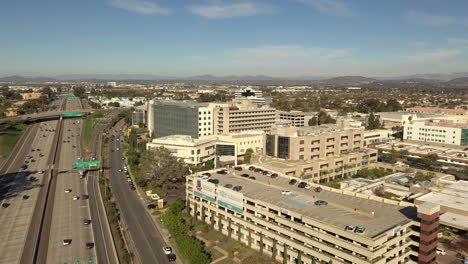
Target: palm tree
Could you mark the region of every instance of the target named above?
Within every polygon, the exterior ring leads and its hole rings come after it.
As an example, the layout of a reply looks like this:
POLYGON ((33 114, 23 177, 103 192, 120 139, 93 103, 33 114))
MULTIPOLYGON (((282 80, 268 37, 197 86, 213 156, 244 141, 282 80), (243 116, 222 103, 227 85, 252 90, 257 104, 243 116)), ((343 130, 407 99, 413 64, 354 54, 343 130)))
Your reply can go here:
POLYGON ((286 256, 288 256, 287 253, 287 248, 286 243, 284 243, 283 252, 283 264, 287 264, 288 257, 286 256))
POLYGON ((204 205, 202 205, 201 210, 201 217, 202 223, 205 223, 205 210, 204 205))
POLYGON ((263 233, 260 233, 260 255, 263 255, 263 246, 264 248, 263 243, 263 233))
POLYGON ((276 259, 277 251, 276 243, 276 239, 273 239, 272 252, 272 259, 274 260, 276 259))
POLYGON ((228 238, 231 238, 232 231, 231 222, 232 222, 231 218, 228 218, 228 238))
POLYGON ((214 213, 212 210, 211 215, 210 219, 211 217, 210 221, 211 219, 211 230, 214 230, 214 223, 215 225, 214 217, 214 213))
POLYGON ((297 264, 302 264, 302 252, 300 251, 298 251, 297 264))
POLYGON ((222 226, 221 215, 219 215, 218 218, 218 231, 221 232, 222 232, 222 226))
POLYGON ((252 237, 251 236, 251 230, 252 229, 248 228, 248 247, 251 248, 252 237))
POLYGON ((238 234, 237 239, 240 243, 241 237, 241 227, 239 224, 238 227, 237 236, 238 234))

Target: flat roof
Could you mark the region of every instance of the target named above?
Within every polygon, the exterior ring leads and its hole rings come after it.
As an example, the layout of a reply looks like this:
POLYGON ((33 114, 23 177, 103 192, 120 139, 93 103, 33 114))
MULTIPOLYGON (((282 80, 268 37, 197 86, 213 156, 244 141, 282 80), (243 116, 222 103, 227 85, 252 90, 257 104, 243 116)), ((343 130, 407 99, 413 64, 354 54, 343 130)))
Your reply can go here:
MULTIPOLYGON (((435 203, 445 207, 461 210, 467 212, 468 216, 468 181, 458 181, 451 184, 446 184, 443 188, 439 189, 431 189, 431 192, 425 195, 420 196, 416 200, 420 201, 429 202, 435 203)), ((443 183, 447 183, 446 181, 443 183)))
POLYGON ((347 225, 362 226, 366 228, 365 237, 372 238, 395 227, 406 223, 416 216, 416 207, 408 207, 405 208, 392 204, 385 203, 330 191, 323 189, 319 194, 312 189, 310 190, 301 189, 294 185, 288 185, 289 178, 283 177, 279 177, 274 179, 255 172, 244 169, 244 171, 235 171, 230 169, 228 174, 224 175, 213 173, 212 179, 219 179, 219 187, 229 183, 235 186, 242 186, 241 192, 246 197, 266 202, 277 206, 285 210, 297 213, 319 222, 344 230, 347 225), (252 176, 256 176, 256 180, 247 179, 239 176, 245 172, 252 176), (329 203, 325 206, 317 206, 313 203, 318 200, 324 200, 329 203), (291 195, 281 195, 281 190, 288 190, 294 193, 291 195))

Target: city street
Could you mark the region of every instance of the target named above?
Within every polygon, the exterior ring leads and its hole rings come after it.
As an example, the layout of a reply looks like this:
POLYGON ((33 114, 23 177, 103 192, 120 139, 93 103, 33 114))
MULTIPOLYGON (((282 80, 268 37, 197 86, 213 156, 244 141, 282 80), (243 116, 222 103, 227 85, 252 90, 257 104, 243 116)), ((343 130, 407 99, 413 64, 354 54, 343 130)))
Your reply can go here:
POLYGON ((164 240, 154 224, 144 204, 136 192, 129 187, 124 171, 118 171, 122 170, 125 163, 122 159, 124 155, 123 148, 123 143, 121 139, 123 139, 121 131, 114 140, 109 140, 109 155, 110 179, 111 189, 115 197, 123 219, 126 224, 126 228, 130 234, 136 250, 137 259, 141 263, 169 263, 167 258, 162 249, 163 246, 166 246, 164 240))

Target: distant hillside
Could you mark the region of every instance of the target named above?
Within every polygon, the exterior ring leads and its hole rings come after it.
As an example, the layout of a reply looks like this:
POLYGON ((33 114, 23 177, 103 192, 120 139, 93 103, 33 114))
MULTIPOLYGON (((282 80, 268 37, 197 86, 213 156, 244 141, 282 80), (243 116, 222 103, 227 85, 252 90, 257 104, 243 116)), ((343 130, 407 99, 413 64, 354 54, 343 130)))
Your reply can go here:
POLYGON ((56 79, 45 77, 24 77, 16 75, 12 76, 8 76, 0 78, 0 82, 18 83, 37 82, 53 82, 57 81, 56 79))
POLYGON ((364 77, 362 76, 340 76, 342 77, 337 77, 329 79, 324 80, 321 82, 324 82, 328 84, 345 85, 362 84, 374 82, 376 81, 376 79, 364 77))
POLYGON ((457 85, 459 84, 464 85, 468 85, 468 77, 461 77, 463 78, 459 78, 453 79, 446 83, 450 84, 454 84, 457 85))

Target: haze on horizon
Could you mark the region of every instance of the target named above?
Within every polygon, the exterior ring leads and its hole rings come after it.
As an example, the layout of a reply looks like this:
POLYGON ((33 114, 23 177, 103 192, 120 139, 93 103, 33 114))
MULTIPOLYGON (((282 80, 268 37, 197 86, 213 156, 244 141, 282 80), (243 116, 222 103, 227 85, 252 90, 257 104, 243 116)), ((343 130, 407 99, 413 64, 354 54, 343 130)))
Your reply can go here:
POLYGON ((141 74, 182 77, 206 74, 221 76, 230 75, 267 75, 275 77, 354 75, 387 77, 425 73, 448 73, 468 71, 468 2, 463 0, 446 1, 434 0, 397 1, 343 0, 286 0, 282 1, 228 0, 94 0, 72 1, 50 0, 42 1, 19 0, 0 2, 0 23, 7 26, 0 28, 2 39, 0 43, 0 75, 51 76, 66 74, 141 74))

